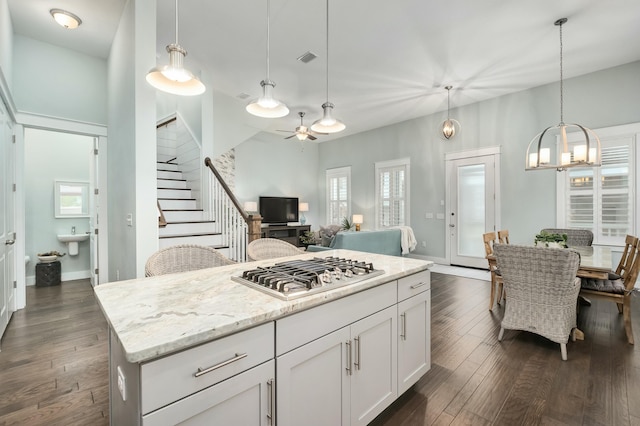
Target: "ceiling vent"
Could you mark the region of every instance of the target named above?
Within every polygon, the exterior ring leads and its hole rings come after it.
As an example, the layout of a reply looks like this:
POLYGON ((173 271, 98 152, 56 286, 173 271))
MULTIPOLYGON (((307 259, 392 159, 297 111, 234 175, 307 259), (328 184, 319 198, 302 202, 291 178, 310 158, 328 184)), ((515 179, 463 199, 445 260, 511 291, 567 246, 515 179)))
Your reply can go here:
POLYGON ((243 92, 235 96, 238 98, 242 100, 244 100, 250 97, 250 95, 246 93, 243 92))
POLYGON ((308 63, 318 57, 317 56, 317 55, 310 51, 307 51, 302 55, 297 58, 297 60, 304 63, 308 63))

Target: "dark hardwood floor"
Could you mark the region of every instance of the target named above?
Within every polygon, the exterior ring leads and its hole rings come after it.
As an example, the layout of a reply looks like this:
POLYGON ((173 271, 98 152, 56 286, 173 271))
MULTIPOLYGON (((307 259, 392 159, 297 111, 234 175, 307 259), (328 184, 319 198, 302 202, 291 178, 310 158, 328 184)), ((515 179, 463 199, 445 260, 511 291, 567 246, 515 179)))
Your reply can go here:
MULTIPOLYGON (((640 425, 640 349, 627 344, 622 319, 613 303, 594 301, 591 307, 581 307, 578 325, 585 333, 585 340, 568 343, 568 362, 561 361, 559 345, 531 333, 507 331, 503 342, 496 341, 503 308, 498 306, 492 313, 487 310, 489 287, 488 282, 432 273, 432 369, 417 384, 377 418, 372 425, 481 425, 486 424, 507 425, 530 424, 561 425, 640 425)), ((15 313, 2 341, 0 356, 0 425, 107 425, 108 421, 107 325, 96 303, 88 280, 66 282, 59 286, 27 289, 28 308, 15 313)), ((640 326, 640 301, 634 297, 632 310, 637 339, 640 326)))
POLYGON ((92 287, 87 280, 65 282, 58 286, 46 287, 27 287, 27 308, 14 313, 1 343, 0 362, 0 425, 108 425, 108 337, 107 324, 95 299, 92 287))

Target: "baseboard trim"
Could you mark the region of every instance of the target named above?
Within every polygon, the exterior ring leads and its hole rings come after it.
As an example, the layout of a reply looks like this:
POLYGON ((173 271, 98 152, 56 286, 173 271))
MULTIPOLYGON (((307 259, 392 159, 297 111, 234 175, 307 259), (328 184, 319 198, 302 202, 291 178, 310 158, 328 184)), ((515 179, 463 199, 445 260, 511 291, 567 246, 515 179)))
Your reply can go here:
MULTIPOLYGON (((61 282, 83 279, 87 279, 91 277, 89 269, 84 271, 75 271, 71 272, 61 273, 61 282)), ((35 275, 30 276, 26 276, 26 286, 35 286, 35 275)))

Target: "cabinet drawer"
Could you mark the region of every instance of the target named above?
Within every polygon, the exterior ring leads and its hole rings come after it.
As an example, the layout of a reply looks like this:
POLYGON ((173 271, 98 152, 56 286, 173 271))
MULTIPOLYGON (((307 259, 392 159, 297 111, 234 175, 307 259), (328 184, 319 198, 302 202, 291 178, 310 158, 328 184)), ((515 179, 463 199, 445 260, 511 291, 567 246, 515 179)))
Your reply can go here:
POLYGON ((142 414, 148 413, 168 404, 249 369, 274 357, 274 323, 272 322, 222 338, 142 365, 140 375, 142 387, 141 402, 142 414))
POLYGON ((401 301, 420 293, 430 289, 430 270, 426 270, 416 274, 405 277, 398 280, 398 300, 401 301))

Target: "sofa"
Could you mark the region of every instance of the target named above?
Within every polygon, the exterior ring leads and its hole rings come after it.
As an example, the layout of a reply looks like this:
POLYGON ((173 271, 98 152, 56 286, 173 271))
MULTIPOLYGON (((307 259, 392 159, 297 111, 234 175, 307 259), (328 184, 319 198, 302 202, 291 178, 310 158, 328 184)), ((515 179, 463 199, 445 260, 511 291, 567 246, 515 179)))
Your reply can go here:
POLYGON ((388 230, 364 231, 345 231, 337 232, 331 240, 328 246, 314 245, 308 245, 307 252, 316 252, 335 249, 344 249, 388 255, 402 256, 401 233, 401 229, 386 229, 388 230))

